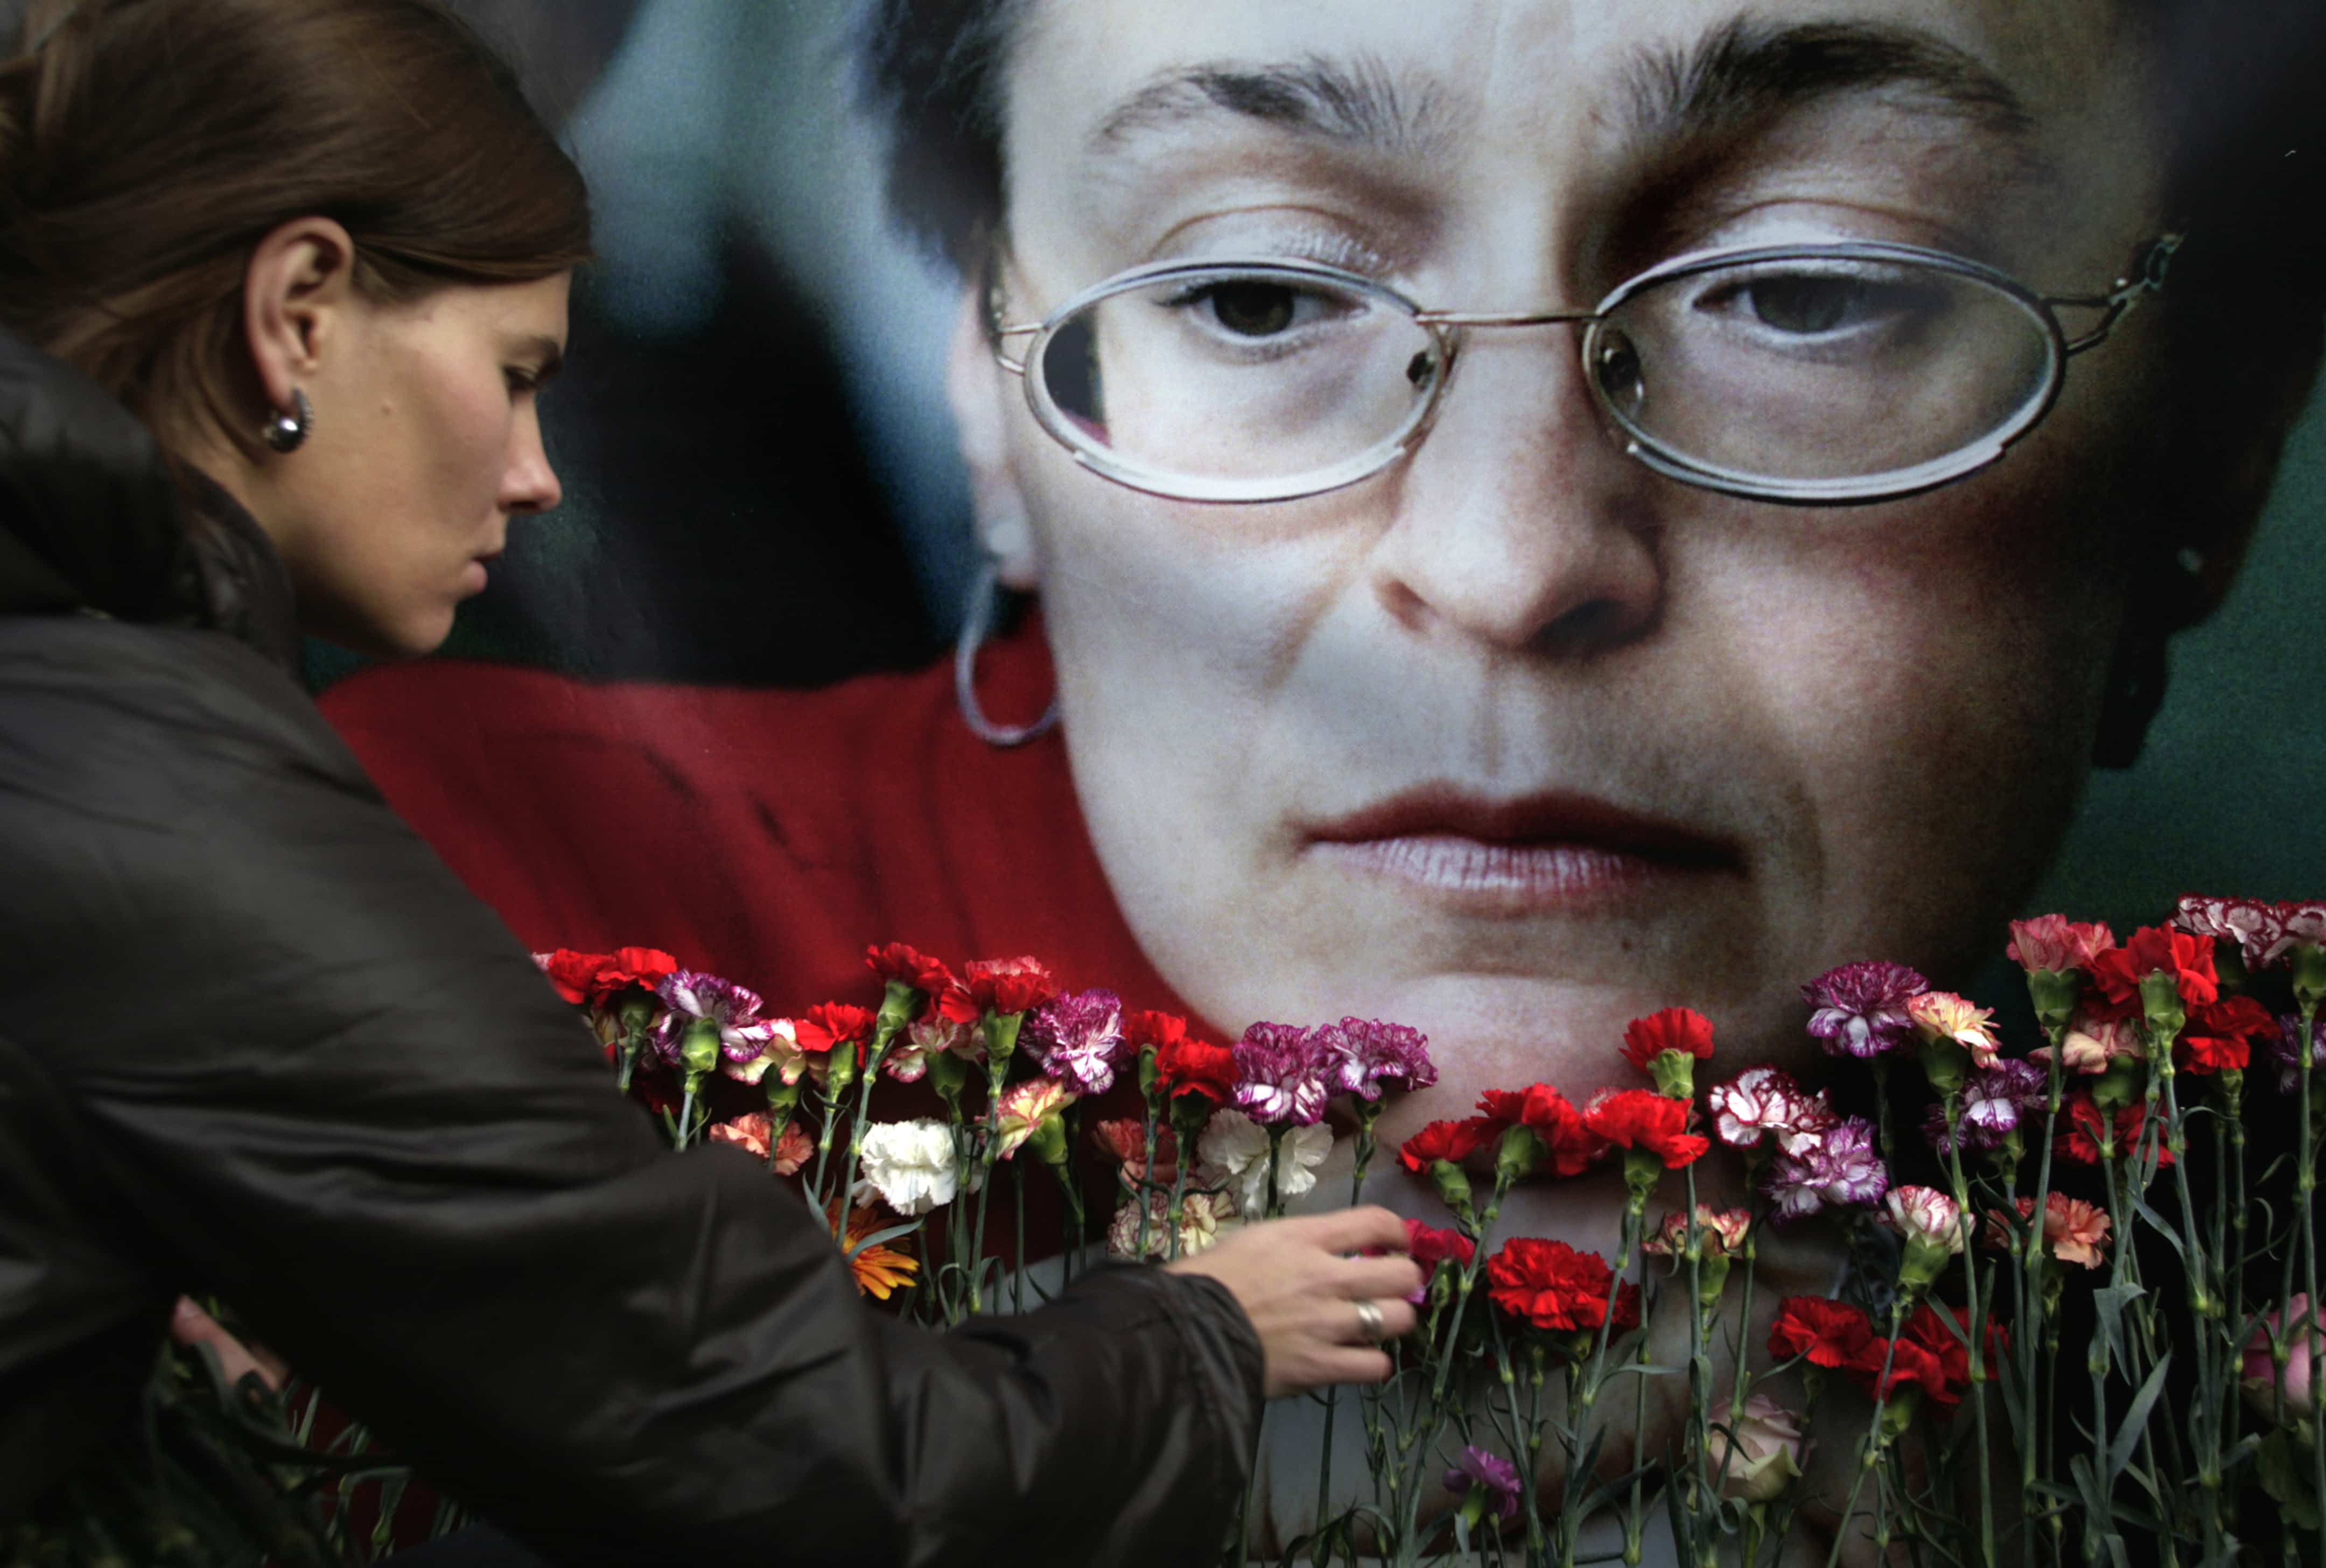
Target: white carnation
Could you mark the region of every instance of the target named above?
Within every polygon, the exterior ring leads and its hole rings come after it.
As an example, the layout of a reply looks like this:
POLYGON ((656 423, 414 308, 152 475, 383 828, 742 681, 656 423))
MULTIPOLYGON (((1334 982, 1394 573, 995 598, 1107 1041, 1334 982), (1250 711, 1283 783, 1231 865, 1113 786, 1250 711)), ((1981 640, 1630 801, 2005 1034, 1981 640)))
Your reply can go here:
POLYGON ((954 1200, 957 1188, 954 1138, 946 1124, 932 1118, 873 1125, 864 1132, 861 1154, 861 1185, 870 1189, 890 1208, 903 1216, 916 1217, 954 1200))
MULTIPOLYGON (((1227 1186, 1242 1216, 1256 1219, 1263 1214, 1268 1193, 1269 1133, 1243 1112, 1228 1107, 1214 1113, 1197 1142, 1197 1174, 1207 1186, 1227 1186)), ((1316 1185, 1315 1171, 1331 1150, 1334 1137, 1329 1127, 1321 1124, 1287 1128, 1276 1151, 1276 1192, 1279 1203, 1305 1194, 1316 1185)))

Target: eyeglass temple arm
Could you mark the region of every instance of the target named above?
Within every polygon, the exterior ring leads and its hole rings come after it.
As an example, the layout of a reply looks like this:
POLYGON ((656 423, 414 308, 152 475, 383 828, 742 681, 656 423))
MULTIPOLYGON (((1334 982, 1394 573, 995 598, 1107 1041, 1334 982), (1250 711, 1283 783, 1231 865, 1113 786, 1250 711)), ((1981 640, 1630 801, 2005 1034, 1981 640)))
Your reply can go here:
POLYGON ((2067 341, 2064 352, 2073 357, 2106 340, 2118 323, 2143 297, 2163 291, 2171 260, 2187 237, 2178 232, 2163 235, 2145 246, 2127 273, 2115 280, 2107 294, 2093 296, 2047 296, 2042 302, 2051 309, 2080 309, 2099 311, 2100 318, 2089 330, 2067 341))

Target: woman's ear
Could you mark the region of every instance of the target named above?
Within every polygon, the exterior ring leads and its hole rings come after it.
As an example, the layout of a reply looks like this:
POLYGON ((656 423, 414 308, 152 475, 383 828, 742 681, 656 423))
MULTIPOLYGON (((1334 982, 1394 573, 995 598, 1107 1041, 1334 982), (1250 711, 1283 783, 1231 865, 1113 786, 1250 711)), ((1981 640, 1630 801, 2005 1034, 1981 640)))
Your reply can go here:
POLYGON ((998 364, 987 329, 983 290, 973 280, 963 286, 949 351, 947 390, 971 485, 980 545, 997 563, 1000 582, 1010 588, 1029 591, 1038 588, 1040 573, 1028 509, 1009 465, 1004 398, 1015 378, 998 364))
POLYGON ((355 302, 353 242, 342 226, 329 218, 311 216, 283 225, 258 242, 247 270, 244 295, 245 332, 260 392, 271 410, 286 411, 293 406, 293 393, 312 385, 346 329, 349 311, 355 302))

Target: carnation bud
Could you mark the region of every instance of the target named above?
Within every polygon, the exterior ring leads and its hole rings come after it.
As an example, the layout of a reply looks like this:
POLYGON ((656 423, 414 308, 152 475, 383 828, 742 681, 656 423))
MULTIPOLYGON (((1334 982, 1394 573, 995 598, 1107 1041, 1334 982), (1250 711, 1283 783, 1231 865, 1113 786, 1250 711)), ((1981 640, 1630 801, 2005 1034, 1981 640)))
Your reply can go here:
POLYGON ((854 1043, 843 1041, 835 1044, 824 1055, 826 1064, 825 1092, 828 1097, 837 1099, 858 1077, 857 1048, 854 1043))
POLYGON ((1530 1128, 1521 1124, 1512 1126, 1503 1134, 1497 1150, 1495 1171, 1499 1181, 1514 1181, 1530 1175, 1540 1166, 1548 1151, 1540 1137, 1530 1128))
POLYGON ((680 1061, 690 1075, 699 1078, 712 1072, 720 1061, 721 1043, 719 1025, 712 1020, 698 1018, 687 1023, 681 1038, 679 1053, 680 1061))
POLYGON ((2144 1067, 2137 1059, 2119 1058, 2093 1081, 2090 1093, 2095 1105, 2104 1111, 2114 1111, 2141 1099, 2145 1097, 2144 1067))
POLYGON ((920 992, 908 981, 892 979, 886 982, 882 1002, 877 1015, 873 1038, 876 1050, 885 1047, 909 1022, 919 1003, 920 992))
POLYGON ((2180 997, 2177 976, 2162 970, 2152 971, 2141 979, 2140 988, 2145 1020, 2153 1034, 2168 1039, 2178 1035, 2186 1024, 2186 1016, 2180 997))
POLYGON ((2049 1031, 2065 1026, 2072 1015, 2079 997, 2080 978, 2078 971, 2039 970, 2027 972, 2027 985, 2039 1023, 2049 1031))
POLYGON ((968 1062, 950 1049, 930 1052, 926 1058, 927 1066, 926 1078, 936 1093, 950 1105, 957 1106, 959 1097, 966 1083, 969 1066, 968 1062))
POLYGON ((1430 1173, 1438 1193, 1450 1209, 1460 1214, 1466 1215, 1471 1211, 1472 1190, 1468 1178, 1457 1164, 1445 1160, 1437 1160, 1432 1163, 1430 1173))
POLYGON ((1657 1053, 1648 1063, 1649 1071, 1660 1093, 1672 1099, 1688 1099, 1693 1096, 1693 1069, 1695 1058, 1684 1053, 1667 1051, 1657 1053))
POLYGON ((1143 1098, 1152 1106, 1158 1081, 1158 1048, 1151 1044, 1140 1047, 1138 1059, 1137 1081, 1143 1098))
POLYGON ((1931 1037, 1926 1035, 1920 1044, 1920 1061, 1928 1081, 1941 1095, 1958 1095, 1965 1085, 1971 1057, 1967 1048, 1950 1037, 1931 1037))
POLYGON ((1043 1118, 1028 1140, 1026 1146, 1044 1164, 1063 1171, 1067 1161, 1067 1139, 1063 1118, 1055 1113, 1043 1118))
POLYGON ((1626 1183, 1635 1203, 1642 1202, 1660 1182, 1665 1170, 1661 1157, 1652 1150, 1643 1146, 1634 1146, 1624 1149, 1624 1165, 1626 1183))
POLYGON ((2293 993, 2298 1003, 2305 1009, 2314 1008, 2326 1000, 2326 946, 2310 942, 2298 942, 2291 949, 2290 962, 2293 993))

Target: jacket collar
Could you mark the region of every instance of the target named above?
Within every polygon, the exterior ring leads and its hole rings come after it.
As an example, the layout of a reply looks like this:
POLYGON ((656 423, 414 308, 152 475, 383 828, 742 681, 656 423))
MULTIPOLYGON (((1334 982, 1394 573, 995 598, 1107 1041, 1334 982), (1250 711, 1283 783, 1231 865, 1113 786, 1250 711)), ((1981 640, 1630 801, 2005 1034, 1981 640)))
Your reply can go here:
POLYGON ((199 474, 174 472, 144 426, 93 382, 5 331, 0 331, 0 616, 88 613, 130 622, 206 627, 234 635, 281 665, 295 670, 299 645, 289 582, 277 554, 256 523, 223 489, 199 474))

